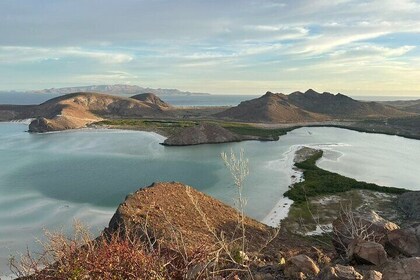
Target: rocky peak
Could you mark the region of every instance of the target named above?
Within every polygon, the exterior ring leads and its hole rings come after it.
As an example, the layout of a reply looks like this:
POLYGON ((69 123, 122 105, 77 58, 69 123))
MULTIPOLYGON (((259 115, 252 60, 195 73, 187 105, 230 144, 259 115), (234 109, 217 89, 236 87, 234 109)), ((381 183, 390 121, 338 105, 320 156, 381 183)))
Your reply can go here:
POLYGON ((159 98, 159 97, 152 93, 144 93, 136 95, 135 95, 130 98, 147 103, 155 105, 161 107, 168 108, 172 106, 170 105, 159 98))
POLYGON ((308 95, 319 95, 319 93, 312 89, 309 89, 303 94, 308 95))

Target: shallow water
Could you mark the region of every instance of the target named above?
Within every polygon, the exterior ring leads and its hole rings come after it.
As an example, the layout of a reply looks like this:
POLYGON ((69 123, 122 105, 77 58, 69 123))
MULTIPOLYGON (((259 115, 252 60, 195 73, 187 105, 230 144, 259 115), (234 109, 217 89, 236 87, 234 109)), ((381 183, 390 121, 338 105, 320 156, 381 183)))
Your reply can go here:
POLYGON ((184 147, 166 147, 159 144, 165 138, 154 133, 110 130, 81 130, 39 135, 26 133, 27 125, 15 123, 0 123, 0 271, 4 270, 8 256, 24 250, 27 244, 32 251, 39 247, 34 240, 42 237, 43 228, 69 231, 75 217, 89 224, 95 234, 106 226, 115 209, 127 194, 156 181, 181 181, 232 205, 235 191, 232 185, 231 179, 220 158, 220 152, 243 149, 250 160, 250 175, 246 182, 245 195, 248 199, 247 214, 261 221, 280 199, 290 184, 292 151, 303 144, 324 149, 326 156, 318 163, 323 168, 358 179, 389 186, 404 187, 420 191, 420 141, 385 135, 363 133, 335 128, 301 128, 289 133, 276 142, 261 142, 253 141, 238 143, 184 147))

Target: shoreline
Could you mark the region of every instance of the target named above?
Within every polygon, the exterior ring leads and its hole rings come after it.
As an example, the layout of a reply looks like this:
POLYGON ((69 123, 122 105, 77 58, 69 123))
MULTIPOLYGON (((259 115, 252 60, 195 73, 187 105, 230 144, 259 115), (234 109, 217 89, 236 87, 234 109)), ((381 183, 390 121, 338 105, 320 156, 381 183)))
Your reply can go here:
MULTIPOLYGON (((294 163, 300 162, 305 160, 312 155, 310 150, 317 148, 319 149, 320 144, 310 145, 302 145, 293 145, 283 154, 285 157, 285 165, 288 170, 289 175, 289 183, 288 187, 289 189, 295 184, 304 181, 303 171, 296 167, 294 163)), ((289 198, 285 197, 283 192, 282 196, 269 212, 260 222, 269 226, 274 227, 278 227, 283 220, 288 217, 290 209, 294 201, 289 198)))
MULTIPOLYGON (((300 123, 279 124, 263 123, 253 123, 248 125, 255 126, 255 129, 268 130, 274 130, 278 128, 284 129, 286 134, 299 128, 312 127, 331 127, 356 131, 361 133, 378 134, 392 136, 396 136, 408 139, 416 140, 420 140, 420 135, 411 135, 403 133, 379 130, 382 128, 378 126, 375 131, 375 127, 365 128, 355 126, 358 122, 352 121, 348 124, 343 124, 347 122, 332 123, 329 121, 325 123, 306 123, 308 124, 300 123)), ((124 126, 100 125, 93 123, 84 127, 54 131, 44 132, 39 132, 40 134, 45 133, 87 129, 108 129, 117 130, 138 131, 153 132, 167 138, 169 135, 160 129, 144 129, 137 127, 124 126)), ((220 142, 212 142, 196 144, 174 145, 164 145, 167 146, 185 146, 207 144, 213 144, 248 141, 278 141, 281 136, 270 138, 252 139, 247 137, 253 137, 253 135, 239 135, 245 138, 236 141, 220 142)), ((29 124, 27 123, 34 119, 18 119, 14 120, 8 120, 0 121, 0 123, 16 123, 29 124)), ((200 122, 204 120, 196 120, 200 122)), ((398 128, 390 128, 394 130, 398 128)))
MULTIPOLYGON (((281 222, 281 221, 287 217, 291 206, 293 202, 292 200, 282 195, 278 201, 263 219, 260 220, 260 222, 269 226, 273 227, 277 227, 281 222)), ((284 162, 285 166, 288 168, 289 178, 289 183, 288 187, 295 183, 293 178, 299 178, 297 180, 302 178, 303 173, 294 168, 294 160, 296 153, 303 145, 292 145, 290 149, 283 154, 285 159, 284 162)))

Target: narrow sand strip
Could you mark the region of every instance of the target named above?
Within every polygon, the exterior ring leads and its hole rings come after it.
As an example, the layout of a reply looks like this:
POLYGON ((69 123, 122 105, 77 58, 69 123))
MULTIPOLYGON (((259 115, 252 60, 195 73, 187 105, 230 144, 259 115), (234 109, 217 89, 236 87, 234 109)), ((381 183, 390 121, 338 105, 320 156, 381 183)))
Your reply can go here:
MULTIPOLYGON (((293 201, 285 197, 281 197, 279 200, 265 218, 262 219, 261 222, 267 225, 274 227, 278 226, 282 219, 286 218, 288 214, 290 206, 293 202, 293 201)), ((303 173, 297 170, 294 166, 296 152, 304 146, 299 145, 295 145, 290 147, 290 148, 287 152, 283 154, 285 159, 283 168, 287 170, 290 175, 288 184, 289 186, 295 183, 300 182, 303 178, 303 173)))

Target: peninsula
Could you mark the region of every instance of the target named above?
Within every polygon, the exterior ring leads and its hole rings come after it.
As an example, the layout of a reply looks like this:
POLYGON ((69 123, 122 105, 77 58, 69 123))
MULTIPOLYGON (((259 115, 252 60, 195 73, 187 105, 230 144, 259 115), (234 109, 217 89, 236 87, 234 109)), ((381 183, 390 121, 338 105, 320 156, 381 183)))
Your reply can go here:
POLYGON ((231 107, 175 107, 165 102, 153 93, 136 94, 130 98, 91 92, 79 92, 62 95, 38 105, 0 105, 0 121, 9 121, 27 119, 32 119, 28 132, 39 133, 89 127, 102 127, 154 131, 168 137, 164 145, 192 145, 208 143, 216 143, 252 140, 272 141, 291 130, 305 126, 333 126, 367 132, 391 134, 412 138, 420 139, 420 112, 413 101, 406 106, 396 103, 361 102, 342 94, 320 93, 310 89, 305 92, 294 92, 288 95, 269 92, 258 98, 242 102, 237 106, 231 107))

